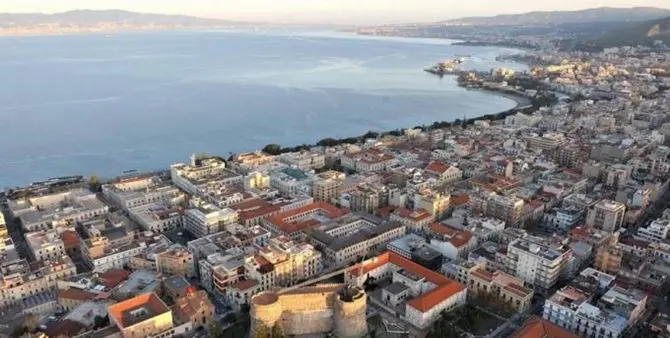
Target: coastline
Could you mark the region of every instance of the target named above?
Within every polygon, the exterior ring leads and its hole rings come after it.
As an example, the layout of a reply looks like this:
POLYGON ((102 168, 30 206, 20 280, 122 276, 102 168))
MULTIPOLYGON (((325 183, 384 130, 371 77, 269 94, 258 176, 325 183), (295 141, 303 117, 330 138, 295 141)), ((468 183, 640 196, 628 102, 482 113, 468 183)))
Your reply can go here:
POLYGON ((533 106, 531 101, 528 97, 518 94, 483 88, 472 88, 458 85, 467 90, 479 91, 482 92, 503 97, 516 102, 516 106, 512 109, 523 109, 533 106))

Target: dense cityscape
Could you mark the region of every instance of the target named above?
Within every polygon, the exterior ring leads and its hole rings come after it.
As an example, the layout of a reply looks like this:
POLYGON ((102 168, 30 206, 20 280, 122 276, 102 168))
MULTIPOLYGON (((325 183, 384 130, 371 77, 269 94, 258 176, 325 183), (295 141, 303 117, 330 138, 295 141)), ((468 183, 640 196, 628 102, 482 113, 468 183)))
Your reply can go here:
POLYGON ((325 138, 316 144, 288 147, 271 144, 260 150, 223 157, 218 154, 193 154, 189 159, 158 172, 131 172, 112 179, 69 175, 3 191, 0 222, 0 336, 15 337, 371 337, 603 337, 670 337, 670 303, 667 298, 670 284, 670 50, 661 43, 651 46, 605 48, 598 52, 568 51, 542 46, 507 58, 528 64, 529 72, 495 68, 489 72, 457 71, 460 85, 518 97, 520 107, 498 114, 389 131, 371 131, 362 136, 343 139, 325 138))

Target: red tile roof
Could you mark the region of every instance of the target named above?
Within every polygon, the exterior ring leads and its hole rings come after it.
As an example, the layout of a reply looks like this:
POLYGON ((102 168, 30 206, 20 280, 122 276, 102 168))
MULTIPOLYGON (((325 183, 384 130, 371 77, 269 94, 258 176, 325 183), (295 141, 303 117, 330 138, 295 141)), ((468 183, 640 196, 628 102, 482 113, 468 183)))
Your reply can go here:
POLYGON ((128 271, 120 269, 110 269, 105 272, 98 275, 98 277, 102 280, 102 284, 110 288, 113 288, 125 280, 132 274, 128 271))
POLYGON ((230 285, 231 288, 235 288, 241 291, 244 291, 249 289, 259 284, 258 283, 255 279, 248 279, 250 280, 246 280, 240 281, 234 284, 230 285))
POLYGON ((278 205, 273 205, 263 200, 259 199, 251 199, 251 200, 239 203, 231 206, 230 208, 238 212, 239 218, 242 222, 264 216, 269 216, 279 212, 281 207, 278 205))
POLYGON ((440 161, 432 161, 426 168, 425 170, 431 173, 442 174, 448 170, 449 170, 450 166, 440 161))
POLYGON ((424 220, 432 217, 430 213, 424 209, 418 209, 413 211, 409 209, 405 208, 401 208, 397 210, 394 213, 399 216, 406 219, 410 219, 416 222, 424 220))
POLYGON ((109 315, 113 317, 115 322, 122 328, 123 328, 137 324, 136 319, 129 315, 129 312, 143 307, 150 311, 151 315, 154 316, 170 311, 170 310, 157 295, 153 293, 142 294, 118 303, 109 306, 108 309, 109 315))
POLYGON ((305 229, 319 223, 310 222, 306 223, 302 222, 294 223, 285 221, 287 219, 296 216, 304 214, 306 215, 311 213, 315 213, 319 211, 325 213, 327 217, 331 219, 336 218, 348 213, 346 210, 340 209, 326 202, 321 201, 317 201, 306 206, 274 215, 268 218, 268 221, 272 223, 279 230, 286 233, 294 233, 305 229))
POLYGON ((76 248, 80 246, 80 238, 78 234, 74 231, 70 230, 67 230, 60 234, 61 240, 63 241, 65 249, 66 248, 76 248))
POLYGON ((57 294, 57 298, 62 299, 66 299, 83 301, 95 299, 97 296, 97 294, 83 290, 80 290, 75 288, 71 288, 66 290, 59 290, 57 294))
POLYGON ((451 196, 450 203, 453 206, 458 206, 466 204, 470 202, 470 198, 469 195, 465 194, 462 194, 457 196, 453 195, 451 196))
POLYGON ((493 280, 493 274, 485 270, 481 269, 477 269, 473 271, 472 270, 471 275, 483 280, 490 282, 493 280))
POLYGON ((457 229, 452 227, 446 226, 442 224, 438 223, 434 223, 430 225, 430 230, 435 233, 442 235, 447 238, 449 242, 457 248, 463 247, 469 243, 472 239, 473 235, 470 231, 457 229))
POLYGON ((513 334, 512 338, 577 338, 577 335, 551 322, 535 316, 528 319, 521 328, 513 334))
MULTIPOLYGON (((363 274, 385 265, 391 263, 414 274, 422 277, 436 285, 436 288, 408 302, 406 304, 422 312, 426 312, 446 299, 464 290, 465 286, 441 274, 424 267, 395 253, 388 251, 368 262, 363 263, 362 270, 363 274)), ((354 276, 358 276, 360 271, 360 264, 349 269, 349 273, 354 276)))

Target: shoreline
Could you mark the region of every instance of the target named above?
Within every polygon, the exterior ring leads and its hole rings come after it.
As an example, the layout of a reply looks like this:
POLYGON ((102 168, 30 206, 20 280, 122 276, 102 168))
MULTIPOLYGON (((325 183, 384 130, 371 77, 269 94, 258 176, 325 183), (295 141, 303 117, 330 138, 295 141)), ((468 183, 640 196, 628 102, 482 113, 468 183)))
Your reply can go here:
POLYGON ((511 109, 522 109, 527 108, 532 106, 531 100, 527 97, 520 94, 517 94, 495 90, 483 88, 472 88, 459 85, 462 88, 469 90, 478 91, 489 94, 498 96, 503 97, 516 102, 516 106, 511 109))

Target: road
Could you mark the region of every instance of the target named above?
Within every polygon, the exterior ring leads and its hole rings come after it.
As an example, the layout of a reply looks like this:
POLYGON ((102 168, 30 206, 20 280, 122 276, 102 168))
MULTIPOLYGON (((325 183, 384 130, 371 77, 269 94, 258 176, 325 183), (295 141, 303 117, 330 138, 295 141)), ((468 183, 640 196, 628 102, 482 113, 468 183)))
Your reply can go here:
POLYGON ((24 232, 20 225, 20 221, 12 217, 7 205, 5 201, 2 202, 0 210, 4 214, 7 228, 9 234, 12 239, 17 252, 21 258, 25 258, 31 260, 28 247, 24 236, 24 232))
POLYGON ((324 270, 319 277, 308 280, 287 288, 284 288, 277 292, 280 294, 285 293, 299 288, 317 283, 323 280, 325 280, 346 272, 350 267, 341 268, 337 267, 334 267, 329 269, 324 270), (335 269, 338 270, 331 271, 335 269))

